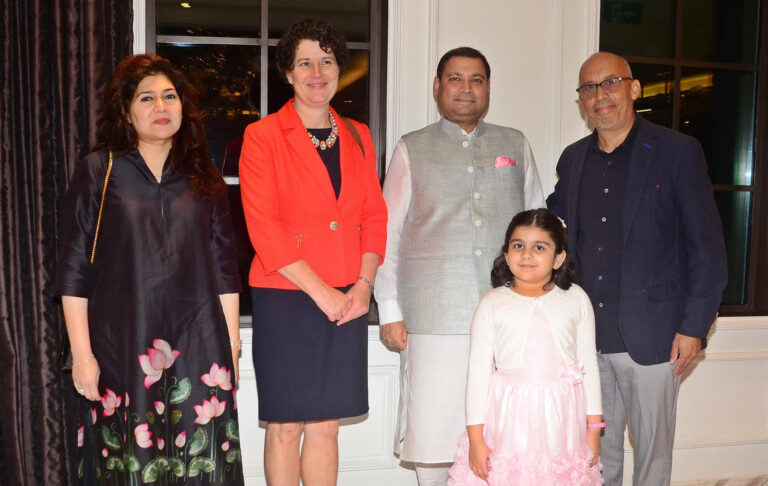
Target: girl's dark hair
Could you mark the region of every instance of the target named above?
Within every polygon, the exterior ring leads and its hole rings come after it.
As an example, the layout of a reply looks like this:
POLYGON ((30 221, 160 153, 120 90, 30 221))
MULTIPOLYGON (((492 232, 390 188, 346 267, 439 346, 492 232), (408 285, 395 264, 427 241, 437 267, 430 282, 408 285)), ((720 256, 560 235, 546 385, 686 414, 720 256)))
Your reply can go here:
MULTIPOLYGON (((514 276, 506 263, 505 255, 509 249, 509 241, 515 229, 521 226, 531 226, 539 228, 547 232, 555 244, 555 255, 567 250, 567 237, 564 225, 554 213, 544 208, 540 208, 520 212, 512 219, 507 229, 501 254, 494 261, 494 265, 490 275, 493 288, 508 285, 514 285, 514 276)), ((564 291, 571 287, 575 273, 570 256, 566 252, 566 257, 562 265, 552 273, 552 279, 548 283, 553 282, 564 291)))
POLYGON ((334 55, 341 74, 347 65, 349 58, 349 52, 346 46, 346 41, 342 33, 330 23, 321 20, 305 19, 292 24, 283 34, 276 47, 275 62, 278 71, 287 83, 285 74, 293 69, 296 49, 302 40, 308 40, 317 41, 321 49, 327 53, 334 55))
POLYGON ((137 147, 138 139, 136 131, 128 121, 128 115, 139 84, 145 77, 162 74, 168 78, 178 93, 182 108, 182 118, 180 128, 173 137, 170 159, 170 166, 174 172, 187 178, 193 192, 205 196, 224 193, 226 186, 219 172, 212 162, 208 147, 203 120, 203 113, 196 105, 197 97, 193 87, 182 73, 175 69, 167 59, 151 54, 127 56, 118 66, 112 76, 105 90, 103 106, 97 122, 97 141, 92 150, 106 149, 119 153, 126 153, 137 147))

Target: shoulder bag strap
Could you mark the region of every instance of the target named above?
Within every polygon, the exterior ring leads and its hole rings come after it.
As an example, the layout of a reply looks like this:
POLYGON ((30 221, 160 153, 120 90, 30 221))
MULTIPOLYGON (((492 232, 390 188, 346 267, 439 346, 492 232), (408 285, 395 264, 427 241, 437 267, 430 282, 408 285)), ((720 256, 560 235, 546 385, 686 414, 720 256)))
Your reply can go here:
POLYGON ((102 216, 105 197, 113 164, 113 155, 112 151, 109 151, 109 159, 102 191, 101 199, 93 241, 92 249, 90 258, 90 262, 92 265, 94 261, 97 243, 102 216))
POLYGON ((361 137, 358 131, 348 118, 342 116, 341 118, 349 129, 355 141, 359 147, 361 151, 364 159, 365 157, 365 151, 361 137))

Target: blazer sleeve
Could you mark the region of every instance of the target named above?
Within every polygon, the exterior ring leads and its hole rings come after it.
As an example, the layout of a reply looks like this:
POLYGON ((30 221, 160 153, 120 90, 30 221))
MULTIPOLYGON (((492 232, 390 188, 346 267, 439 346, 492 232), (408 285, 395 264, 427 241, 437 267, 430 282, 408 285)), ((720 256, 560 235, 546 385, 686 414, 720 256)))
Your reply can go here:
POLYGON ((567 156, 568 148, 561 154, 556 167, 556 173, 558 178, 553 192, 546 198, 546 205, 548 209, 561 218, 566 219, 565 202, 567 199, 567 180, 566 165, 568 160, 567 156))
POLYGON ((675 179, 676 188, 674 192, 676 204, 679 209, 679 223, 682 229, 687 262, 687 286, 683 300, 683 321, 678 332, 691 337, 706 338, 710 328, 716 317, 727 282, 727 270, 726 253, 721 220, 714 200, 712 186, 707 174, 707 167, 704 153, 698 141, 690 137, 686 137, 681 145, 680 161, 675 179))
POLYGON ((370 252, 380 255, 379 264, 383 263, 386 249, 387 228, 387 208, 382 195, 382 191, 376 167, 376 153, 368 127, 364 124, 352 121, 360 134, 365 150, 364 169, 365 197, 361 213, 361 254, 370 252))
POLYGON ((288 265, 301 259, 301 255, 296 247, 295 240, 285 230, 281 223, 276 165, 278 156, 276 152, 274 139, 283 137, 279 127, 269 123, 268 118, 248 126, 245 132, 239 168, 243 208, 250 240, 267 274, 271 274, 288 265))

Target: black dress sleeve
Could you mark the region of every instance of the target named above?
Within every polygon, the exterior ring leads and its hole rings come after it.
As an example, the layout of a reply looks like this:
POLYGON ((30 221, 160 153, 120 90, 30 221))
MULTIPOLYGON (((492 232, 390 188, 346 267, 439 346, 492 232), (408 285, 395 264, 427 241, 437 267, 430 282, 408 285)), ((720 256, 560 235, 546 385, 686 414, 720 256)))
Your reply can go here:
POLYGON ((59 257, 54 285, 54 295, 59 296, 63 295, 89 298, 92 290, 92 272, 90 258, 106 168, 104 160, 105 154, 96 152, 89 154, 77 163, 70 184, 63 201, 61 231, 61 238, 59 248, 59 257))
POLYGON ((227 193, 213 198, 213 209, 211 219, 211 254, 217 286, 219 294, 238 293, 242 291, 241 279, 238 270, 237 253, 227 193))

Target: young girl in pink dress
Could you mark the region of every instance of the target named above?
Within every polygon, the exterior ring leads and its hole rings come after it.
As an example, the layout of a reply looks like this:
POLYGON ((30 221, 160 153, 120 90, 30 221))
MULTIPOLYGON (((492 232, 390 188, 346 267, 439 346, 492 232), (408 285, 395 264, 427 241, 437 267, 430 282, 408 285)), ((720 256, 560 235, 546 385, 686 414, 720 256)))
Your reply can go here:
POLYGON ((476 309, 472 323, 466 404, 467 431, 461 436, 448 486, 527 486, 589 486, 602 484, 599 462, 601 428, 605 427, 602 417, 599 377, 596 357, 593 310, 586 293, 572 282, 574 273, 566 253, 565 227, 554 214, 544 208, 522 212, 515 216, 507 229, 505 243, 491 273, 493 289, 484 296, 476 309))

